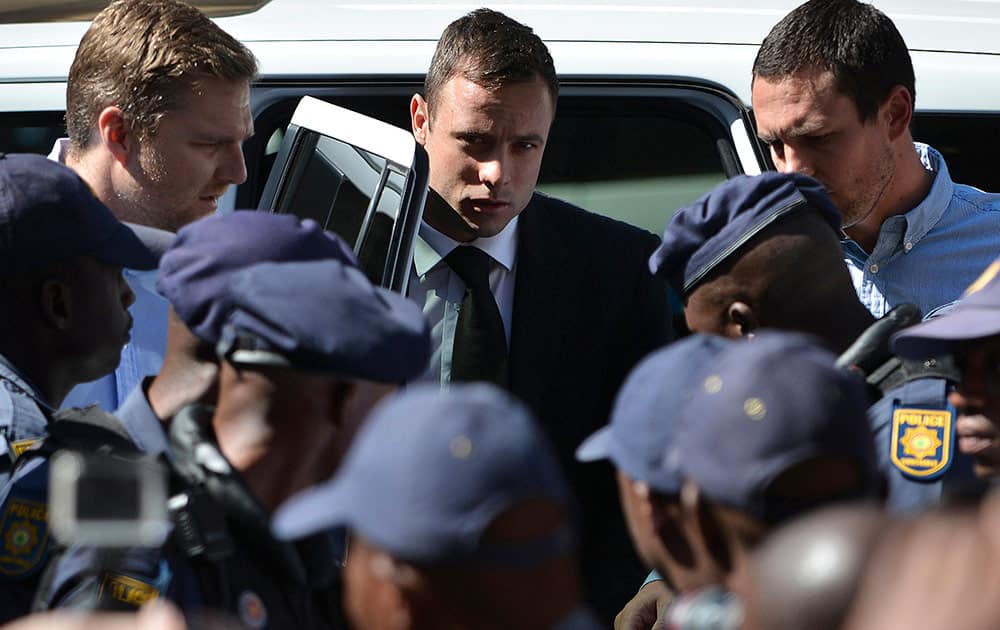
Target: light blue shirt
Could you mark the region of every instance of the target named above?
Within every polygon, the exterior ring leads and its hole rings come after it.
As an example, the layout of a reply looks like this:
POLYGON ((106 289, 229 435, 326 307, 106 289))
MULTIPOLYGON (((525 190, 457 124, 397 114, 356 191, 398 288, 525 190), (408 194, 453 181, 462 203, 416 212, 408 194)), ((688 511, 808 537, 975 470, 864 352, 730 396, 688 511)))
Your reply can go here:
POLYGON ((844 239, 842 243, 845 258, 860 301, 878 318, 898 304, 908 302, 917 305, 924 315, 959 298, 965 290, 1000 253, 1000 195, 981 191, 973 187, 953 183, 941 153, 924 144, 914 143, 924 167, 936 174, 930 192, 920 204, 905 214, 890 217, 882 224, 874 250, 869 255, 854 240, 844 239))
MULTIPOLYGON (((459 308, 465 295, 465 285, 459 276, 449 268, 444 259, 459 243, 422 222, 414 247, 414 260, 408 295, 421 306, 431 328, 431 342, 433 350, 428 369, 421 379, 448 385, 450 379, 454 339, 457 327, 459 308)), ((488 254, 493 261, 489 277, 491 291, 496 301, 504 326, 508 348, 510 344, 514 293, 518 218, 516 215, 500 233, 492 237, 478 238, 469 243, 488 254)))

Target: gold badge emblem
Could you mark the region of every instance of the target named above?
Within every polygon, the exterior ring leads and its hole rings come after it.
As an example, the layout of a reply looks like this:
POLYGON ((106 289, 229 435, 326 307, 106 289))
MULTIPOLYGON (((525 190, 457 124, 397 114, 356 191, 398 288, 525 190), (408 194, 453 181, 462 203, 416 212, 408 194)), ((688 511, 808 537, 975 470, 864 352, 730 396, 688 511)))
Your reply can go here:
POLYGON ((898 408, 893 412, 890 458, 894 466, 907 477, 919 480, 932 480, 947 470, 951 462, 953 442, 953 414, 950 410, 910 408, 898 408))
POLYGON ((24 452, 28 450, 39 441, 36 439, 27 439, 25 440, 11 442, 10 445, 15 457, 20 457, 24 452))
POLYGON ((137 608, 159 596, 159 590, 147 583, 125 575, 112 573, 108 573, 103 576, 98 596, 99 600, 109 597, 128 606, 137 608))

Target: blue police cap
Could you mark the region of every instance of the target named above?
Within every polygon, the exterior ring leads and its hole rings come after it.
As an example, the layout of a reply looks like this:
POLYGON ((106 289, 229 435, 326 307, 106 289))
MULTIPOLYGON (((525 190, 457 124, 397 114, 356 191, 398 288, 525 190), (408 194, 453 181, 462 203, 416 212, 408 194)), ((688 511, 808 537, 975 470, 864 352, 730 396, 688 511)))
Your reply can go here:
POLYGON ((782 218, 798 212, 815 211, 839 234, 841 226, 840 214, 819 182, 803 175, 769 172, 755 176, 738 176, 723 183, 693 203, 676 211, 664 231, 661 245, 650 257, 649 264, 652 274, 662 274, 679 295, 686 296, 716 268, 729 259, 762 230, 782 218))
POLYGON ((117 220, 109 208, 96 198, 89 186, 70 168, 39 155, 0 153, 0 263, 7 274, 17 275, 35 270, 78 256, 89 256, 111 265, 143 270, 156 268, 156 258, 129 227, 117 220))
POLYGON ((426 369, 430 354, 429 328, 421 309, 415 302, 397 293, 373 285, 359 268, 335 259, 307 262, 263 263, 246 268, 232 276, 228 296, 229 310, 218 346, 218 353, 233 364, 282 366, 300 370, 320 371, 382 382, 400 382, 414 378, 426 369))
POLYGON ((443 392, 437 385, 412 386, 378 407, 362 427, 340 470, 332 480, 299 494, 277 510, 272 526, 279 538, 294 539, 337 526, 347 526, 375 546, 403 560, 424 565, 470 565, 529 566, 569 552, 573 543, 568 515, 565 525, 532 540, 513 542, 484 542, 484 534, 493 521, 510 508, 534 500, 547 501, 570 511, 571 497, 555 456, 528 410, 513 397, 490 384, 458 384, 443 392))
POLYGON ((800 498, 780 497, 769 492, 772 482, 796 465, 821 456, 839 457, 856 463, 857 485, 845 498, 874 497, 880 485, 873 440, 866 417, 868 398, 865 383, 853 374, 835 367, 836 357, 807 335, 764 331, 745 342, 734 344, 715 360, 716 368, 704 375, 685 408, 686 421, 680 427, 672 456, 685 478, 696 482, 706 497, 767 522, 777 522, 822 502, 825 497, 800 498))
POLYGON ((893 351, 904 358, 921 359, 951 353, 954 342, 1000 335, 1000 259, 996 259, 967 289, 960 300, 936 311, 935 316, 922 323, 897 333, 892 340, 893 351))
POLYGON ((733 342, 720 336, 695 334, 673 343, 650 354, 631 371, 618 393, 611 415, 610 424, 586 439, 577 451, 576 458, 581 461, 610 460, 633 479, 644 482, 660 493, 672 495, 679 492, 683 481, 677 469, 667 458, 678 430, 682 409, 704 369, 715 364, 713 359, 733 342))
POLYGON ((255 263, 334 259, 356 264, 355 255, 340 238, 323 230, 316 222, 289 215, 246 210, 210 215, 182 228, 160 261, 157 289, 171 304, 174 310, 196 336, 212 344, 218 343, 223 322, 228 312, 226 298, 233 273, 255 263))

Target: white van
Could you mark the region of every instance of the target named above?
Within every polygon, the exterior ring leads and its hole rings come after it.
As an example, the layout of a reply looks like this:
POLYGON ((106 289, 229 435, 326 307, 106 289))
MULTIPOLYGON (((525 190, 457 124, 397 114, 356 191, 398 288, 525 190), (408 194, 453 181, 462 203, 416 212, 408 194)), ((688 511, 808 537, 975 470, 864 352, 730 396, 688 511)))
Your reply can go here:
MULTIPOLYGON (((581 0, 574 2, 508 2, 489 5, 533 27, 551 48, 563 86, 538 188, 590 209, 659 232, 672 211, 728 177, 770 168, 769 156, 755 137, 749 104, 750 72, 759 41, 797 1, 693 0, 633 0, 623 5, 581 0)), ((441 0, 432 4, 381 0, 271 0, 250 13, 217 19, 221 26, 248 45, 260 59, 261 75, 251 93, 256 133, 245 145, 249 179, 229 196, 228 207, 312 208, 311 214, 355 244, 371 276, 399 289, 423 198, 418 150, 405 159, 393 148, 353 135, 349 141, 385 158, 372 187, 361 191, 371 203, 352 202, 350 211, 335 206, 336 191, 327 184, 308 187, 309 181, 329 181, 330 173, 340 170, 342 182, 352 167, 328 165, 339 152, 328 138, 344 137, 343 113, 323 105, 327 101, 409 130, 408 100, 419 89, 439 34, 449 21, 481 5, 441 0), (294 111, 307 94, 319 100, 306 102, 289 128, 294 111), (386 186, 403 209, 388 209, 386 186)), ((943 151, 955 180, 1000 191, 1000 175, 986 152, 1000 143, 1000 12, 991 2, 898 0, 875 3, 893 18, 910 47, 917 75, 915 136, 943 151)), ((66 74, 87 22, 0 25, 0 150, 46 152, 61 132, 66 74)), ((239 2, 220 0, 230 8, 239 2)))

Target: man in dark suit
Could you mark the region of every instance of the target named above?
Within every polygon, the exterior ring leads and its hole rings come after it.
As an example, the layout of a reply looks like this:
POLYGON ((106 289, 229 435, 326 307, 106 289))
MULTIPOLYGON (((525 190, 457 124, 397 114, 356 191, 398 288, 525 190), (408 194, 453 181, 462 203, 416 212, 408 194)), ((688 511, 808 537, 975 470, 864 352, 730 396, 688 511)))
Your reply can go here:
POLYGON ((415 253, 410 295, 422 305, 432 327, 433 352, 428 377, 443 383, 483 379, 501 384, 527 402, 540 419, 568 473, 580 506, 583 536, 581 554, 588 601, 609 621, 629 596, 626 580, 643 573, 630 547, 609 471, 576 466, 572 454, 583 438, 606 422, 613 397, 629 369, 647 353, 670 339, 665 285, 650 275, 644 258, 658 246, 656 236, 535 192, 542 156, 555 112, 559 86, 548 48, 531 29, 495 11, 479 9, 449 24, 438 43, 422 94, 412 97, 411 114, 414 135, 430 159, 430 191, 415 253))

